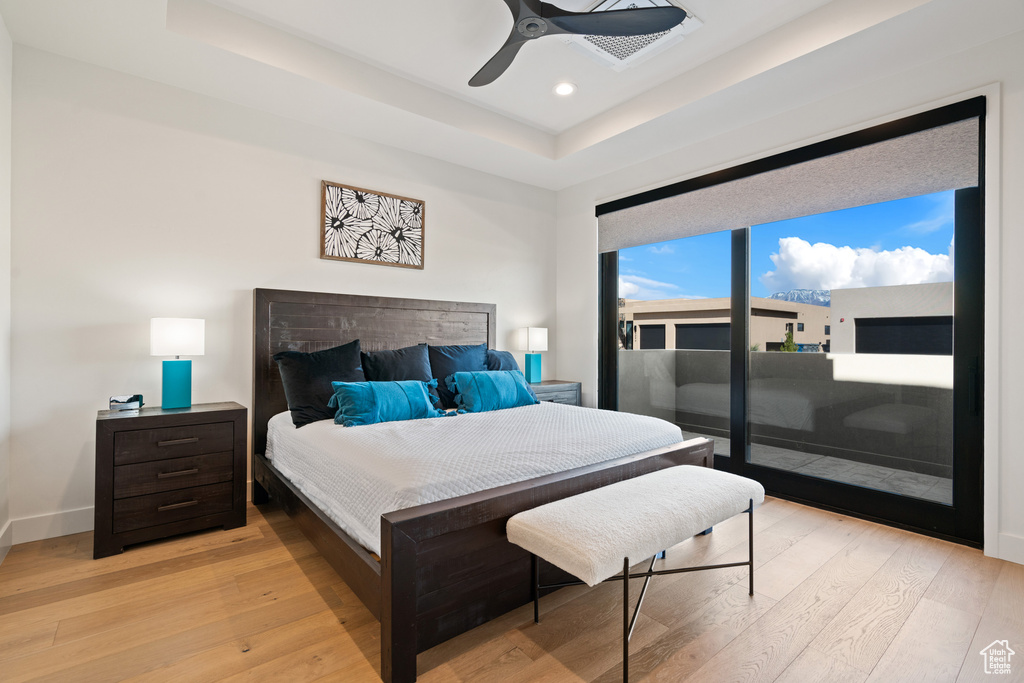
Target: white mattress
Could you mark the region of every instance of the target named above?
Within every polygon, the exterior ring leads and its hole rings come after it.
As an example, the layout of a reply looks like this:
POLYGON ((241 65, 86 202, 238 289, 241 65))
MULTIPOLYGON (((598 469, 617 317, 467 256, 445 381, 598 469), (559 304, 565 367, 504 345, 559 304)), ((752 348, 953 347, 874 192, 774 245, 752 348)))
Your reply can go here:
POLYGON ((543 402, 535 405, 490 412, 345 428, 327 420, 295 428, 287 411, 269 420, 267 454, 278 470, 355 540, 374 552, 380 554, 380 517, 387 512, 437 501, 662 447, 683 441, 678 426, 652 417, 543 402))

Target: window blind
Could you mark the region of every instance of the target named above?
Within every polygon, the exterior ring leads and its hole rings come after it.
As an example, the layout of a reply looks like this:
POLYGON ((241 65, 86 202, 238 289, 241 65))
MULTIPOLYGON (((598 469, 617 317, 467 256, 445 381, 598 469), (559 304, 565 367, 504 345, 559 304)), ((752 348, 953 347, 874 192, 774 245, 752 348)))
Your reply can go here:
POLYGON ((731 169, 732 173, 708 175, 597 207, 600 253, 702 234, 745 227, 948 190, 978 185, 980 119, 975 116, 868 144, 857 133, 731 169), (815 156, 815 152, 853 145, 853 148, 815 156), (811 157, 789 164, 790 158, 811 157), (756 173, 760 166, 776 167, 756 173))

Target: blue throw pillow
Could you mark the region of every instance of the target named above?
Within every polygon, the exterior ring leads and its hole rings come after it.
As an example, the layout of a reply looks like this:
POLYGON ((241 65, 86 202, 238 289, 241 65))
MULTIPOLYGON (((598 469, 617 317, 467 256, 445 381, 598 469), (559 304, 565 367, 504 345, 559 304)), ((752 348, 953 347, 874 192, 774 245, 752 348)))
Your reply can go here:
POLYGON ((394 421, 401 421, 444 416, 445 412, 434 407, 437 399, 429 393, 428 388, 436 387, 436 379, 429 382, 413 381, 381 382, 333 382, 334 393, 328 405, 336 410, 334 421, 347 427, 394 421))
MULTIPOLYGON (((492 371, 516 371, 521 372, 521 369, 511 352, 487 349, 487 370, 492 371)), ((528 385, 531 396, 536 397, 535 391, 528 385)))
POLYGON ((531 390, 523 374, 519 371, 484 371, 482 372, 456 372, 447 379, 449 390, 458 395, 456 401, 459 408, 468 412, 483 412, 540 403, 531 390))
POLYGON ((487 344, 463 345, 429 346, 429 360, 431 376, 439 381, 437 391, 441 401, 441 408, 456 408, 454 393, 448 390, 446 383, 448 377, 458 372, 482 372, 487 370, 487 344))
POLYGON ((274 355, 281 377, 284 391, 293 422, 297 428, 316 421, 334 418, 335 412, 327 406, 333 395, 332 381, 360 382, 365 379, 360 363, 360 341, 356 339, 346 344, 325 350, 308 353, 296 351, 283 351, 274 355))

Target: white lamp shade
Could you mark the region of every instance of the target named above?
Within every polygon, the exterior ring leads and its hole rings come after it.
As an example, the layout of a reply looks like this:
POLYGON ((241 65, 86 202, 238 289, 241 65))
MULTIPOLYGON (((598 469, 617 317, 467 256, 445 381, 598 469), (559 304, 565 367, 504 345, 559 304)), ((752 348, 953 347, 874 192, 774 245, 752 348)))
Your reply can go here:
POLYGON ((205 319, 165 318, 151 318, 151 356, 189 356, 204 355, 205 325, 205 319))
POLYGON ((546 351, 548 347, 548 328, 530 327, 528 328, 520 328, 518 336, 518 344, 519 350, 525 350, 530 352, 541 351, 546 351))

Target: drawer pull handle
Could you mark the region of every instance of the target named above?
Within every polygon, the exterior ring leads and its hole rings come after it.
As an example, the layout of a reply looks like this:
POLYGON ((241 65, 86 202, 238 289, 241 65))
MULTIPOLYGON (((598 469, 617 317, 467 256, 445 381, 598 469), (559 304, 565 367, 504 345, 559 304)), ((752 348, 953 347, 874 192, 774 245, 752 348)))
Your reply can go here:
POLYGON ((199 468, 194 468, 190 469, 172 472, 162 472, 157 474, 157 479, 163 479, 196 474, 199 472, 199 468))
POLYGON ((180 445, 195 443, 199 441, 199 437, 191 437, 189 438, 177 439, 173 440, 161 441, 157 442, 157 447, 162 447, 180 445))
POLYGON ((191 501, 161 506, 157 508, 158 512, 168 511, 182 508, 194 506, 200 503, 196 500, 191 500, 191 501))

